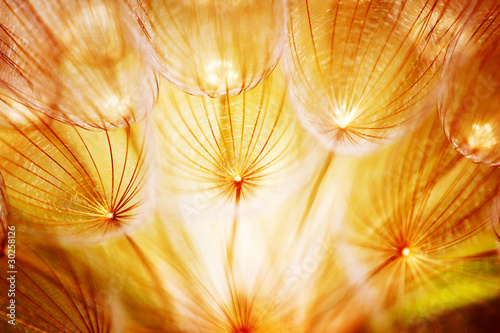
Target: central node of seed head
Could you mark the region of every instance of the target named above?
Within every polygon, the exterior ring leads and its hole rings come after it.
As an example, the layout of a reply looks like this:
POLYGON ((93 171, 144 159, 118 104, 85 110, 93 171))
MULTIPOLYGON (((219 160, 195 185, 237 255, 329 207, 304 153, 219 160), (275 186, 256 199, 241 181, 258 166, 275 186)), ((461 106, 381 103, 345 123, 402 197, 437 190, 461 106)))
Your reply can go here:
POLYGON ((235 177, 234 175, 234 181, 238 183, 242 181, 242 177, 240 175, 236 175, 235 177))
POLYGON ((406 248, 403 248, 401 252, 402 256, 407 257, 410 255, 410 249, 408 247, 404 247, 406 248))
POLYGON ((337 127, 342 130, 346 129, 351 123, 354 119, 356 115, 356 110, 347 110, 347 106, 344 104, 338 108, 334 110, 334 113, 336 121, 337 127))
POLYGON ((113 219, 115 215, 113 212, 108 212, 106 216, 107 216, 108 219, 113 219))
POLYGON ((252 329, 248 327, 239 327, 241 328, 236 328, 234 331, 234 333, 251 333, 252 331, 252 329))

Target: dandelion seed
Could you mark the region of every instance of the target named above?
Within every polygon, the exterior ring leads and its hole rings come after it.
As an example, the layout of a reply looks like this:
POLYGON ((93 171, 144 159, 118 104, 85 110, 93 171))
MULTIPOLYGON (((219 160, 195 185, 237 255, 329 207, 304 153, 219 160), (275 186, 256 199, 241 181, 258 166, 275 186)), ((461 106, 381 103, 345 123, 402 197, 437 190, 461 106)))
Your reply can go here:
POLYGON ((5 13, 0 21, 3 27, 2 36, 3 44, 1 65, 5 70, 0 78, 7 89, 2 93, 13 114, 20 110, 23 114, 29 114, 23 106, 42 112, 57 120, 87 128, 98 129, 118 127, 124 127, 143 118, 152 108, 156 100, 157 82, 153 70, 146 65, 138 50, 134 47, 120 12, 121 4, 111 1, 97 1, 62 3, 58 1, 48 1, 42 2, 31 0, 25 6, 11 0, 4 0, 1 5, 5 13))
POLYGON ((500 5, 496 4, 490 6, 489 15, 495 19, 485 18, 481 20, 475 16, 467 25, 462 34, 456 37, 448 53, 439 91, 439 111, 446 136, 458 151, 474 162, 496 166, 500 164, 500 153, 497 142, 500 138, 500 119, 498 115, 498 106, 500 102, 500 77, 498 73, 498 66, 500 59, 500 50, 498 46, 500 39, 500 19, 500 5), (466 34, 472 30, 474 34, 466 34), (461 51, 464 47, 467 51, 461 51), (467 71, 462 70, 467 67, 467 71))
MULTIPOLYGON (((111 295, 104 297, 108 290, 106 285, 91 269, 90 262, 81 259, 77 260, 58 248, 44 246, 31 242, 29 247, 18 238, 16 244, 17 248, 15 280, 7 281, 9 275, 5 270, 0 273, 2 278, 0 284, 0 301, 3 305, 11 303, 10 299, 15 299, 15 328, 24 331, 50 332, 55 331, 101 332, 106 333, 120 329, 119 319, 122 314, 120 305, 111 295), (8 298, 8 292, 11 281, 15 284, 15 298, 8 298)), ((8 306, 3 306, 0 310, 0 314, 3 318, 0 328, 5 331, 11 330, 13 326, 7 323, 8 306)), ((7 267, 7 257, 0 258, 3 267, 7 267)))
POLYGON ((303 148, 308 141, 302 139, 301 132, 292 116, 288 102, 282 77, 278 73, 271 76, 255 89, 237 96, 222 97, 215 99, 188 95, 172 86, 165 85, 164 98, 160 103, 155 117, 158 128, 162 136, 162 151, 168 155, 162 166, 165 171, 165 188, 169 188, 180 197, 186 197, 187 203, 202 216, 213 206, 217 211, 222 203, 235 207, 238 203, 253 202, 263 202, 267 194, 277 189, 279 184, 286 185, 286 177, 296 178, 298 167, 297 161, 307 153, 303 148))
POLYGON ((441 133, 439 120, 435 116, 430 119, 411 137, 362 162, 371 164, 369 171, 361 167, 356 178, 360 190, 354 189, 350 201, 350 207, 345 226, 345 251, 349 253, 349 258, 342 258, 349 270, 362 272, 363 278, 355 282, 371 291, 375 301, 379 300, 386 306, 424 316, 430 303, 435 307, 434 313, 458 306, 473 299, 483 299, 500 293, 500 289, 493 286, 498 285, 498 275, 490 272, 498 269, 491 259, 496 252, 492 233, 488 228, 491 223, 491 205, 495 189, 500 175, 496 169, 473 164, 453 150, 441 133), (440 300, 432 296, 447 291, 453 294, 440 300), (466 287, 480 281, 474 292, 466 287))
MULTIPOLYGON (((481 21, 491 14, 488 8, 488 1, 480 0, 433 0, 429 1, 421 0, 411 0, 406 2, 404 11, 410 16, 419 18, 415 23, 415 28, 410 31, 409 37, 413 40, 423 56, 428 59, 437 61, 438 66, 442 67, 442 61, 448 48, 455 38, 459 37, 464 39, 474 34, 476 29, 481 23, 481 21)), ((469 52, 464 47, 463 52, 469 52)))
POLYGON ((382 144, 402 135, 425 116, 429 95, 437 83, 438 70, 435 57, 431 60, 425 59, 409 37, 411 33, 419 33, 419 13, 408 12, 405 1, 346 1, 342 0, 314 1, 295 0, 291 2, 289 32, 289 46, 284 55, 294 106, 305 128, 317 137, 324 146, 337 152, 352 154, 370 151, 382 144))
POLYGON ((156 65, 164 77, 190 94, 203 95, 214 97, 227 94, 236 95, 255 86, 271 73, 278 61, 286 39, 286 2, 282 0, 257 1, 209 1, 203 0, 187 1, 156 1, 128 0, 129 7, 138 21, 137 29, 143 42, 153 56, 156 65))
MULTIPOLYGON (((37 130, 25 131, 17 128, 11 123, 15 130, 0 132, 0 169, 5 176, 6 193, 10 196, 9 205, 13 219, 25 233, 38 235, 41 231, 70 241, 96 241, 130 231, 147 217, 149 199, 145 201, 150 193, 149 173, 151 169, 148 163, 149 140, 147 134, 147 123, 138 124, 126 129, 111 131, 92 132, 61 123, 45 123, 42 119, 38 119, 38 123, 31 123, 37 130)), ((4 121, 10 121, 4 117, 4 121)))

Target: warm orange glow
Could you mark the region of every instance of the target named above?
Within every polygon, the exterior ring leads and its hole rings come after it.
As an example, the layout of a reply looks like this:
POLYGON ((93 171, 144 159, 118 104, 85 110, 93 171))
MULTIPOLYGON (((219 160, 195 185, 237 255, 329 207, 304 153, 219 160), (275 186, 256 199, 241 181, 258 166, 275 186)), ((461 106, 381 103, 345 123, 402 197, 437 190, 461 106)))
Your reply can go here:
POLYGON ((500 0, 0 0, 0 332, 198 333, 297 333, 498 332, 500 305, 500 0))

